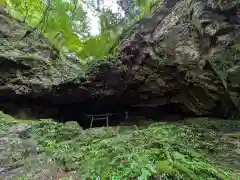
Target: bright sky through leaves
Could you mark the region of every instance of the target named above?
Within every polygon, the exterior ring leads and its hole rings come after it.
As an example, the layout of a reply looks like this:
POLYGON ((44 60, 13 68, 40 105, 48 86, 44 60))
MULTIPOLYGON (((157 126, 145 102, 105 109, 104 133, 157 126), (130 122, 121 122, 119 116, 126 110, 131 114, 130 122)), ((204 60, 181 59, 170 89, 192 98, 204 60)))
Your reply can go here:
MULTIPOLYGON (((88 9, 87 13, 89 20, 91 23, 90 28, 91 26, 90 30, 90 34, 93 35, 98 35, 100 33, 100 29, 99 18, 95 16, 94 15, 92 11, 88 9)), ((121 10, 118 4, 117 5, 117 0, 102 0, 100 7, 102 9, 109 9, 114 13, 122 12, 120 13, 123 15, 124 15, 124 12, 122 11, 121 10)), ((95 0, 95 2, 93 3, 97 4, 97 0, 95 0)))

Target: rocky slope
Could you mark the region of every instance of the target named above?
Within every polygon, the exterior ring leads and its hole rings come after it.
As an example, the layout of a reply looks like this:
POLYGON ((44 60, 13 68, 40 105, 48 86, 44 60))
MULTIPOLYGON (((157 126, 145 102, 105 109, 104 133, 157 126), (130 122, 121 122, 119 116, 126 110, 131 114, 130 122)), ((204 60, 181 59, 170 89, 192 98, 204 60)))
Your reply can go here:
POLYGON ((27 180, 63 179, 76 180, 95 179, 99 176, 102 179, 137 179, 138 176, 141 180, 153 179, 174 180, 213 179, 226 180, 224 179, 238 180, 240 176, 240 151, 239 147, 240 143, 240 122, 217 119, 204 118, 186 119, 182 122, 176 123, 157 123, 140 126, 136 129, 130 126, 107 127, 96 128, 85 130, 80 129, 77 123, 71 122, 64 124, 55 122, 49 119, 43 121, 17 120, 5 114, 0 111, 0 180, 22 179, 27 180))
POLYGON ((93 108, 93 103, 97 106, 107 106, 126 105, 142 107, 162 107, 188 115, 229 117, 235 113, 239 107, 240 78, 240 55, 239 50, 240 38, 239 29, 240 25, 238 1, 183 0, 178 3, 170 9, 164 8, 155 8, 151 14, 137 23, 133 28, 128 31, 118 46, 119 55, 115 61, 102 63, 90 68, 85 78, 81 78, 82 70, 78 67, 77 63, 62 56, 47 43, 39 40, 39 35, 34 33, 24 38, 29 28, 13 19, 4 12, 0 10, 0 42, 0 73, 1 77, 0 96, 0 103, 2 108, 10 113, 17 107, 22 107, 25 114, 37 117, 45 117, 54 116, 68 109, 68 114, 85 109, 93 108))

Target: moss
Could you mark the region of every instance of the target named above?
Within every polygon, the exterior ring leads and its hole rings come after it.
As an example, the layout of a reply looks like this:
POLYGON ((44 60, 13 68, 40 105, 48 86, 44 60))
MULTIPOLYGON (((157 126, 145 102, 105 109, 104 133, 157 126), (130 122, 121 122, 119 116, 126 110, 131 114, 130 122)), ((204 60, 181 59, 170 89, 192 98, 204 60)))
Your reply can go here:
POLYGON ((187 120, 180 124, 156 123, 140 129, 134 129, 130 127, 129 132, 125 129, 129 127, 120 127, 96 128, 88 130, 83 130, 75 123, 60 124, 51 120, 37 121, 31 121, 17 120, 11 117, 1 113, 1 123, 7 126, 18 123, 27 123, 32 125, 31 135, 39 144, 41 151, 48 154, 53 160, 58 162, 66 171, 76 170, 79 179, 84 179, 87 177, 95 177, 99 176, 103 179, 111 178, 128 179, 133 179, 137 177, 141 179, 147 179, 151 177, 160 177, 163 179, 204 179, 236 179, 240 177, 240 173, 238 164, 240 163, 239 152, 236 142, 240 142, 238 133, 227 134, 219 133, 214 126, 225 126, 229 128, 240 125, 239 121, 233 122, 232 121, 201 119, 187 120), (229 163, 234 157, 236 162, 229 163))
POLYGON ((230 132, 235 130, 239 128, 240 128, 240 120, 224 120, 208 118, 207 117, 205 118, 201 118, 185 119, 185 121, 183 123, 186 125, 197 128, 201 128, 207 130, 221 131, 230 132))

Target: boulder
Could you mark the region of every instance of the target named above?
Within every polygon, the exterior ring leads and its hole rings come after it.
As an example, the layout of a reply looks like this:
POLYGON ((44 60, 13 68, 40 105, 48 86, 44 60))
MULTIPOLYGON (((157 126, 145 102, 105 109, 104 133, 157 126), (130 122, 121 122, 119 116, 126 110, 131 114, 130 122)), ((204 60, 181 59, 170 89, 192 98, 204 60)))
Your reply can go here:
POLYGON ((17 124, 19 125, 15 125, 9 128, 9 133, 17 135, 21 138, 28 138, 29 136, 29 132, 31 128, 31 125, 25 124, 17 124))
POLYGON ((66 126, 70 128, 79 128, 79 130, 83 130, 82 129, 79 125, 78 122, 74 121, 69 121, 65 123, 66 126))

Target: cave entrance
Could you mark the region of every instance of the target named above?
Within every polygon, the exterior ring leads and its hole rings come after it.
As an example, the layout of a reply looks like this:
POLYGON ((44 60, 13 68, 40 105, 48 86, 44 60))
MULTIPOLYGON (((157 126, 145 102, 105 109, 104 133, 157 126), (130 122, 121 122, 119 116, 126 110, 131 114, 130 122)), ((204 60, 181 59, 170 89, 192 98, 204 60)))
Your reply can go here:
POLYGON ((82 103, 77 103, 61 105, 57 104, 50 104, 45 101, 39 99, 35 100, 26 99, 20 98, 16 98, 11 101, 0 101, 0 109, 4 112, 13 116, 14 117, 22 119, 53 119, 58 122, 64 123, 68 121, 76 121, 83 129, 87 129, 93 127, 99 127, 106 126, 106 117, 101 120, 94 121, 91 126, 91 117, 88 117, 88 115, 97 115, 112 114, 108 118, 108 126, 116 126, 125 124, 128 125, 133 125, 137 123, 137 121, 147 121, 151 122, 164 121, 172 121, 181 119, 185 115, 182 115, 180 109, 179 110, 180 104, 170 104, 163 106, 149 106, 147 107, 143 105, 141 106, 136 106, 128 104, 121 104, 118 100, 114 103, 105 102, 97 100, 95 101, 89 101, 82 103), (166 116, 170 116, 167 119, 166 116))
POLYGON ((67 106, 63 106, 59 108, 57 120, 61 120, 61 122, 73 121, 77 121, 83 129, 87 129, 97 127, 108 126, 131 125, 137 124, 141 121, 145 123, 161 121, 177 121, 182 119, 182 115, 178 105, 174 104, 163 106, 159 106, 151 107, 141 106, 121 105, 120 103, 112 104, 105 104, 97 102, 89 102, 82 105, 76 104, 72 104, 67 106), (92 120, 92 116, 96 117, 99 117, 99 120, 92 120), (108 115, 108 123, 106 123, 106 115, 108 115))

